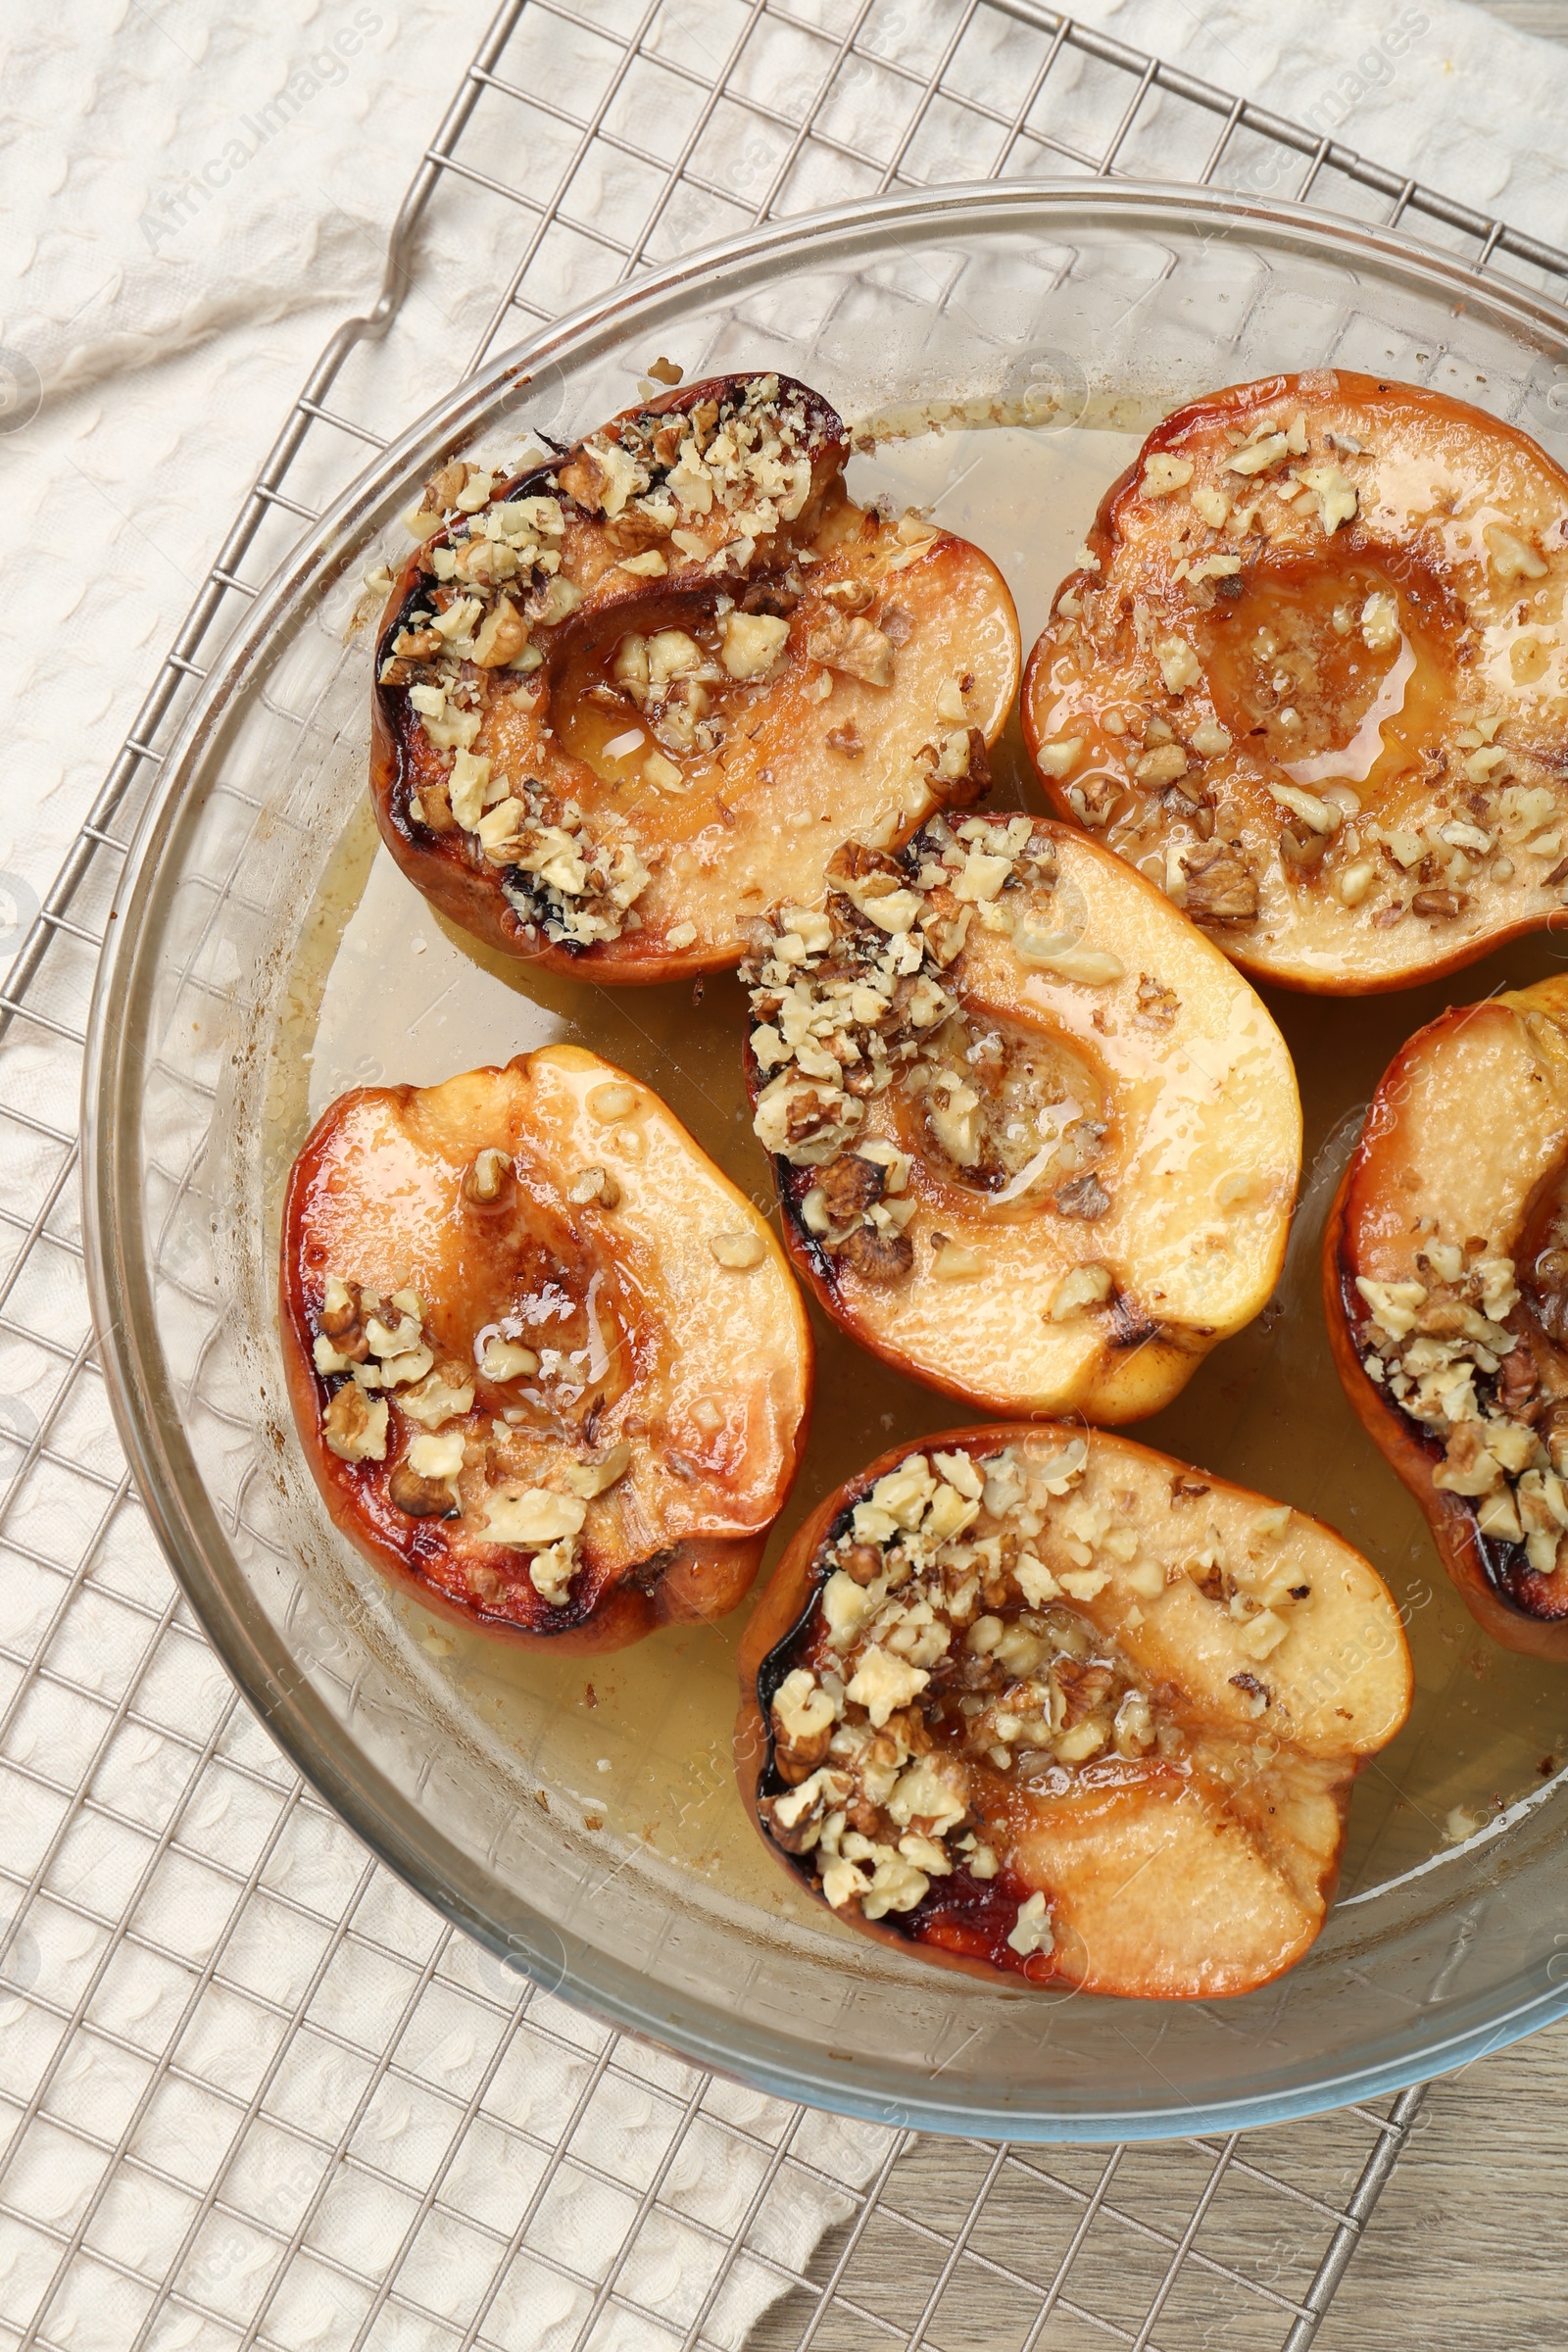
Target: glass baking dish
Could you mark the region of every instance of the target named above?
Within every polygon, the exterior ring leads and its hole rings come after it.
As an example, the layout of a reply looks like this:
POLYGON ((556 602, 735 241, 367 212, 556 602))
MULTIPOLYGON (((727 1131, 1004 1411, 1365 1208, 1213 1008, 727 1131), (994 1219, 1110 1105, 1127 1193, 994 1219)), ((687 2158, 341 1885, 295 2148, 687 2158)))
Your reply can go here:
MULTIPOLYGON (((1568 1751, 1568 1679, 1489 1644, 1449 1589, 1414 1504, 1354 1424, 1329 1362, 1316 1287, 1322 1217, 1371 1090, 1396 1043, 1444 1004, 1555 969, 1563 944, 1539 936, 1433 988, 1365 1001, 1273 1000, 1300 1074, 1308 1142, 1300 1209, 1279 1294, 1254 1326, 1210 1356, 1178 1403, 1135 1434, 1330 1519, 1378 1564, 1406 1613, 1419 1689, 1409 1727, 1358 1783, 1340 1899, 1313 1953, 1277 1985, 1232 2003, 1142 2004, 973 1984, 871 1944, 809 1904, 760 1846, 732 1782, 733 1655, 745 1612, 599 1660, 564 1660, 471 1638, 389 1592, 329 1526, 285 1407, 274 1319, 276 1223, 286 1168, 318 1108, 348 1085, 434 1078, 570 1036, 659 1088, 716 1159, 767 1207, 772 1184, 743 1109, 738 986, 612 992, 512 969, 439 921, 389 863, 366 808, 371 566, 408 549, 397 519, 434 460, 454 449, 511 462, 539 434, 574 435, 627 404, 656 354, 698 372, 774 365, 821 388, 858 428, 855 489, 921 504, 988 548, 1014 586, 1027 648, 1102 491, 1163 410, 1204 389, 1276 370, 1336 364, 1428 382, 1513 420, 1568 459, 1564 315, 1391 233, 1199 191, 1075 182, 964 189, 860 205, 760 232, 606 298, 462 386, 364 473, 258 599, 205 684, 133 847, 97 987, 85 1082, 88 1257, 102 1358, 125 1446, 175 1574, 232 1675, 291 1757, 371 1847, 445 1913, 518 1969, 621 2025, 771 2090, 888 2121, 988 2135, 1103 2139, 1257 2123, 1365 2097, 1464 2061, 1568 2010, 1568 1869, 1560 1765, 1568 1751)), ((886 1446, 961 1420, 957 1409, 877 1365, 819 1322, 815 1434, 774 1546, 831 1484, 886 1446)), ((1000 748, 998 801, 1031 805, 1015 729, 1000 748)))

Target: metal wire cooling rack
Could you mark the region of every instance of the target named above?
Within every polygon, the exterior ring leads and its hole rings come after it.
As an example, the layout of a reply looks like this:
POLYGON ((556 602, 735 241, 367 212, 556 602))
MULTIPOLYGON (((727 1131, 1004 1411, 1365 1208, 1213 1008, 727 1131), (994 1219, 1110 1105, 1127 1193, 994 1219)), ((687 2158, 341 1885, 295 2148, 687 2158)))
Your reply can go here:
POLYGON ((296 1779, 231 1693, 172 1590, 119 1452, 93 1357, 75 1212, 74 1102, 88 993, 129 835, 183 709, 244 602, 321 507, 440 385, 426 369, 471 340, 469 364, 652 260, 813 203, 964 176, 1142 172, 1418 225, 1484 269, 1504 263, 1561 299, 1568 255, 1027 0, 947 0, 906 13, 892 0, 505 1, 422 161, 396 221, 377 304, 333 336, 271 449, 0 993, 0 1343, 47 1367, 26 1396, 0 1399, 0 1793, 8 1828, 0 1886, 0 2352, 398 2346, 398 2352, 611 2352, 622 2345, 788 2352, 872 2344, 1042 2352, 1107 2340, 1144 2352, 1206 2345, 1305 2352, 1420 2106, 1421 2094, 1248 2138, 1056 2152, 839 2129, 624 2042, 514 1979, 410 1898, 296 1779), (464 281, 463 237, 478 207, 502 207, 512 266, 494 301, 464 281), (588 2214, 575 2261, 563 2260, 564 2197, 588 2214), (206 1921, 200 1939, 171 1934, 175 1912, 206 1921), (535 71, 552 43, 570 75, 535 71))

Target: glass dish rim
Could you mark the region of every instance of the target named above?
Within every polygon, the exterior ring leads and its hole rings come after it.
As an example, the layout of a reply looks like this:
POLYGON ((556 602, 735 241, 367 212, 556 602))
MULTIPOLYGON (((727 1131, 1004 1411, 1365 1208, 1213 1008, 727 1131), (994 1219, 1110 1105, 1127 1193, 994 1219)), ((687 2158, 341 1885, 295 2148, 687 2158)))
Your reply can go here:
POLYGON ((698 281, 708 288, 763 261, 825 254, 837 240, 1046 211, 1142 226, 1210 222, 1348 262, 1380 263, 1451 301, 1455 296, 1568 342, 1568 310, 1526 287, 1502 282, 1405 233, 1307 208, 1152 181, 1032 178, 957 185, 827 208, 720 241, 582 305, 431 406, 364 468, 305 534, 252 601, 198 689, 132 835, 94 981, 83 1054, 81 1125, 84 1264, 100 1367, 137 1491, 178 1586, 231 1679, 296 1769, 367 1847, 439 1913, 518 1974, 611 2025, 786 2100, 948 2134, 1056 2140, 1147 2139, 1270 2124, 1387 2094, 1516 2040, 1568 2013, 1568 1983, 1545 1986, 1491 2019, 1437 2037, 1418 2051, 1287 2088, 1083 2115, 891 2096, 804 2070, 800 2044, 771 2060, 697 2000, 685 2016, 634 1970, 600 1956, 576 1977, 555 1928, 516 1897, 485 1900, 481 1865, 464 1856, 344 1736, 342 1725, 300 1673, 237 1569, 219 1566, 226 1544, 164 1382, 146 1263, 135 1242, 139 1210, 137 1126, 123 1084, 135 1058, 127 1017, 153 923, 173 810, 188 804, 207 748, 302 598, 353 560, 344 547, 393 485, 413 478, 435 448, 459 442, 507 390, 520 391, 553 364, 698 281))

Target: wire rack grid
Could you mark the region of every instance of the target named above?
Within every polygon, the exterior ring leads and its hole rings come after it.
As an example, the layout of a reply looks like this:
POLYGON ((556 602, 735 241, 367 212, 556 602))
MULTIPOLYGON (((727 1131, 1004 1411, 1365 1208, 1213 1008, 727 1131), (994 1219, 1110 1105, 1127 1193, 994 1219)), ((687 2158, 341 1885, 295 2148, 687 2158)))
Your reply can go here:
POLYGON ((613 2347, 1005 2347, 1220 2345, 1304 2352, 1419 2111, 1421 2094, 1248 2138, 1051 2154, 826 2125, 608 2034, 445 1930, 342 1831, 231 1694, 170 1582, 119 1450, 94 1359, 75 1213, 75 1100, 88 994, 129 838, 186 705, 245 602, 324 505, 449 377, 565 307, 702 241, 826 201, 980 175, 1160 174, 1418 226, 1473 263, 1568 291, 1568 255, 1029 0, 506 0, 464 77, 397 216, 378 301, 328 342, 231 528, 0 994, 0 1341, 13 1362, 0 1406, 0 1790, 8 1824, 0 1897, 0 2346, 171 2352, 312 2345, 612 2352, 613 2347), (510 258, 476 293, 463 256, 479 208, 510 258), (170 1935, 175 1895, 210 1922, 200 1949, 170 1935), (588 2241, 561 2226, 569 2199, 587 2200, 588 2241))

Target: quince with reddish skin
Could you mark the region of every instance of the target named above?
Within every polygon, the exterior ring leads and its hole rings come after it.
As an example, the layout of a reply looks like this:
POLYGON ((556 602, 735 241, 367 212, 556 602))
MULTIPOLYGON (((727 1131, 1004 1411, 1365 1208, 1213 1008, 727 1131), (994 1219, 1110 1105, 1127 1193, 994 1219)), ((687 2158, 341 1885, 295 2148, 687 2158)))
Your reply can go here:
POLYGON ((666 1622, 724 1614, 747 1591, 804 1447, 813 1364, 800 1295, 766 1224, 649 1090, 580 1048, 558 1046, 429 1088, 358 1089, 327 1109, 299 1153, 286 1194, 281 1273, 281 1325, 289 1394, 306 1457, 337 1525, 376 1567, 431 1606, 484 1633, 579 1651, 618 1648, 666 1622))
POLYGON ((1104 499, 1086 544, 1090 563, 1065 580, 1028 663, 1022 700, 1025 739, 1052 803, 1153 877, 1252 977, 1310 992, 1350 995, 1407 987, 1450 971, 1561 913, 1568 797, 1568 475, 1519 429, 1440 393, 1339 369, 1246 383, 1188 404, 1163 421, 1104 499))
POLYGON ((1568 1663, 1568 981, 1556 978, 1448 1011, 1408 1040, 1383 1077, 1333 1208, 1324 1247, 1325 1312, 1341 1381, 1363 1425, 1420 1503, 1447 1571, 1478 1623, 1506 1648, 1568 1663))

